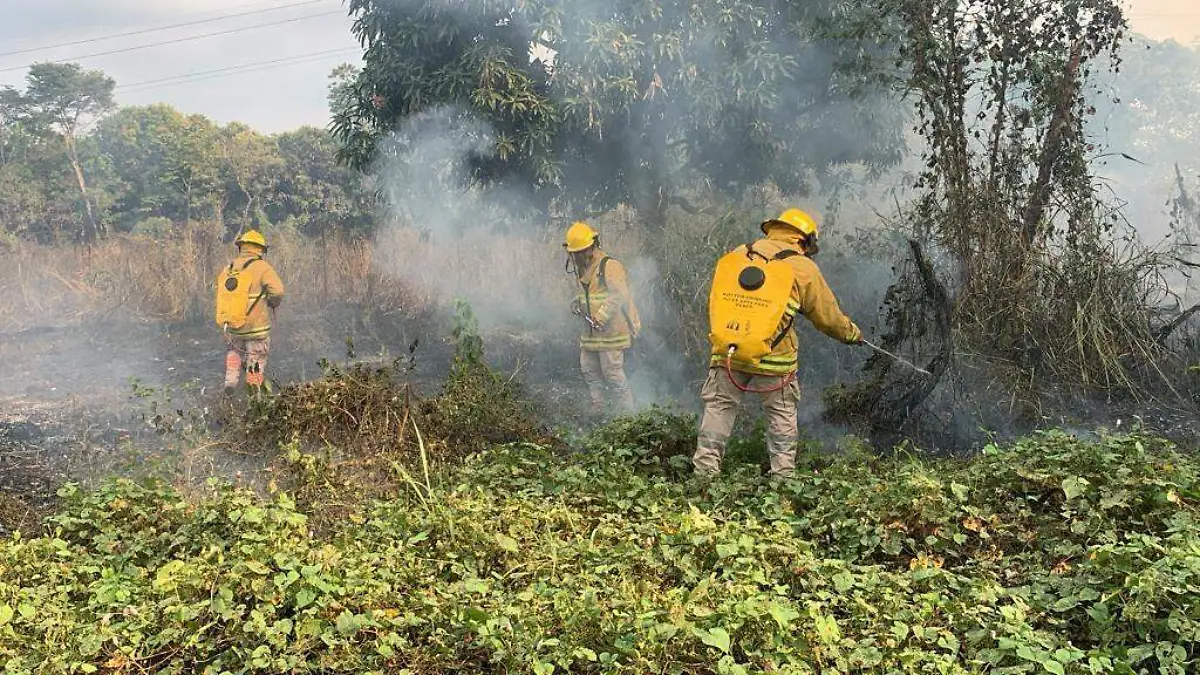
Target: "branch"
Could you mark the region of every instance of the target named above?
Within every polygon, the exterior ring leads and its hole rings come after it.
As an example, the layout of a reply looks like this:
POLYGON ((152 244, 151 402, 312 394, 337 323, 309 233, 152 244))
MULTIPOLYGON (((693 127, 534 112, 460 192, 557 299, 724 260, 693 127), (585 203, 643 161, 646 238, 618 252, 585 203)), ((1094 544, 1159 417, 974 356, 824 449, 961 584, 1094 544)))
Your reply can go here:
POLYGON ((1032 192, 1022 214, 1021 233, 1023 241, 1027 247, 1032 247, 1037 237, 1039 226, 1050 197, 1053 170, 1061 149, 1063 137, 1065 135, 1078 85, 1078 72, 1082 58, 1083 42, 1078 40, 1072 48, 1071 57, 1060 88, 1061 95, 1053 113, 1038 163, 1038 173, 1032 192))
POLYGON ((1181 326, 1189 319, 1200 311, 1200 304, 1196 304, 1178 316, 1159 330, 1156 335, 1156 339, 1159 344, 1164 343, 1173 332, 1181 326))

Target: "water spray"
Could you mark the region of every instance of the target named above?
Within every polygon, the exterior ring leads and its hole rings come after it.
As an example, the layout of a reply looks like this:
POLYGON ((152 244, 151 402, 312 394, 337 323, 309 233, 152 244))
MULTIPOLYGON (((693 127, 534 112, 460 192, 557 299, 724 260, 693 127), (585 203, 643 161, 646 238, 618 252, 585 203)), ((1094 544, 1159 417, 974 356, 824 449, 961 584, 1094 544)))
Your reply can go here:
POLYGON ((924 375, 932 377, 932 373, 893 353, 865 339, 861 342, 875 351, 892 359, 896 362, 908 367, 924 375))

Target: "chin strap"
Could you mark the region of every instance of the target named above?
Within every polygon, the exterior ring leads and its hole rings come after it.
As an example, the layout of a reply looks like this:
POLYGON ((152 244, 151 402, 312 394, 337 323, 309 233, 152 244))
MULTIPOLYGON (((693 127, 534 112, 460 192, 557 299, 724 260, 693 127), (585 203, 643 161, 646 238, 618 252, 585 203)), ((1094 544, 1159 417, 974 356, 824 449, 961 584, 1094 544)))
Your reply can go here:
POLYGON ((734 377, 732 373, 731 360, 738 347, 731 345, 724 360, 724 367, 731 383, 741 391, 747 393, 756 393, 760 394, 777 392, 789 386, 795 378, 795 372, 790 373, 784 377, 782 382, 778 386, 767 388, 754 388, 741 385, 734 377))

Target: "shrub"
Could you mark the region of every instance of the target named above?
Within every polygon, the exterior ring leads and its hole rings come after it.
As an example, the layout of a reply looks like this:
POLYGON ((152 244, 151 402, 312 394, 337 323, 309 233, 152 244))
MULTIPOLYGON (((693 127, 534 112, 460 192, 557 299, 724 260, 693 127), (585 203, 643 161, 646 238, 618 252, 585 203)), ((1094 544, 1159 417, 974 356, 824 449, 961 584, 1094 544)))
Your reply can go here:
MULTIPOLYGON (((283 493, 268 500, 224 487, 195 503, 155 484, 113 483, 91 494, 68 488, 53 536, 0 542, 0 655, 9 673, 128 672, 294 673, 587 672, 670 673, 829 672, 1192 673, 1200 624, 1197 460, 1160 441, 1128 437, 1087 441, 1050 433, 969 461, 805 455, 796 478, 782 488, 738 475, 708 484, 666 480, 610 452, 566 456, 529 443, 502 447, 466 458, 434 482, 358 512, 343 530, 314 538, 309 518, 283 493)), ((677 434, 629 421, 632 436, 647 439, 646 457, 677 434)))
POLYGON ((306 508, 320 513, 319 524, 331 525, 370 498, 388 498, 413 482, 413 475, 423 475, 427 487, 430 465, 453 464, 492 445, 522 441, 554 444, 549 432, 541 426, 517 383, 499 375, 484 360, 482 343, 469 306, 460 303, 454 333, 456 344, 454 363, 441 392, 427 399, 420 396, 409 381, 415 343, 408 358, 381 365, 357 363, 344 367, 323 360, 321 379, 282 387, 275 395, 253 400, 242 417, 234 420, 226 435, 243 446, 244 451, 273 454, 289 488, 306 508))

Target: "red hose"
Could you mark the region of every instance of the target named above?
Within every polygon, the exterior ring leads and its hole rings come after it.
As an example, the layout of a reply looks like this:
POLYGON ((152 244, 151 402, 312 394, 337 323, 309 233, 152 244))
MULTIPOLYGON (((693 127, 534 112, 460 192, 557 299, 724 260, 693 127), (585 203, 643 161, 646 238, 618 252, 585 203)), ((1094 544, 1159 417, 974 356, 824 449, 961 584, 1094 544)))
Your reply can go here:
POLYGON ((795 376, 795 372, 789 373, 778 386, 769 388, 760 389, 744 386, 737 382, 732 374, 731 361, 733 350, 731 350, 724 362, 725 369, 730 382, 742 392, 759 394, 772 393, 779 391, 791 384, 795 376))

